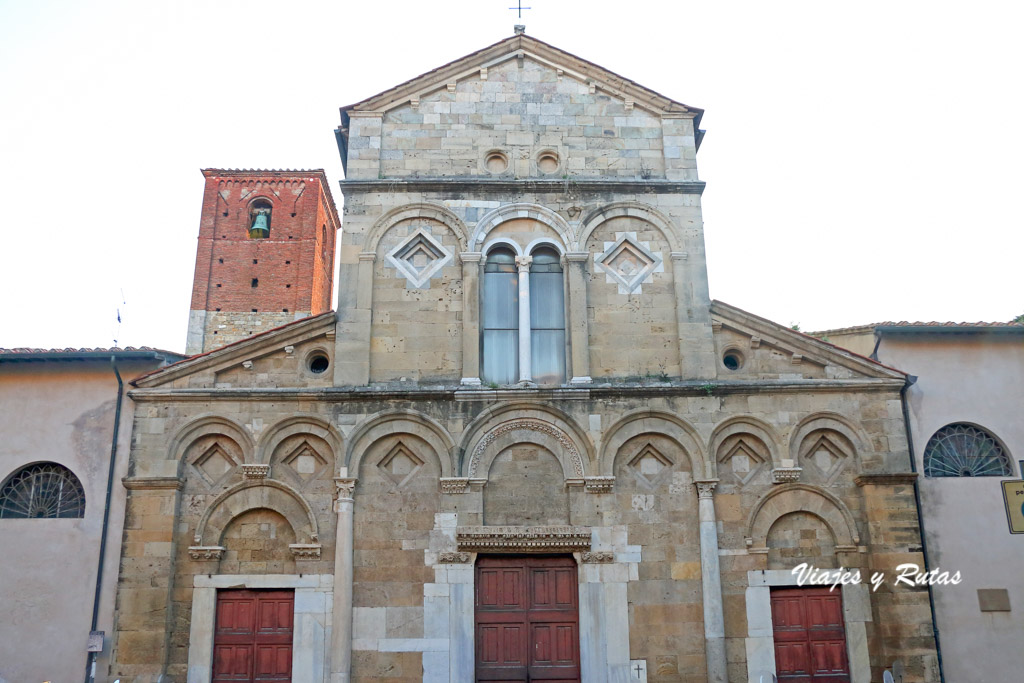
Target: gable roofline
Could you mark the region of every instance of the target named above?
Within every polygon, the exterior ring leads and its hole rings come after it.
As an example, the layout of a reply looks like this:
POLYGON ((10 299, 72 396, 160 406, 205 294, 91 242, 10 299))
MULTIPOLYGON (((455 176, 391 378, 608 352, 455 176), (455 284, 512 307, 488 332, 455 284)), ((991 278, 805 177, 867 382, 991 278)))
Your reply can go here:
POLYGON ((1006 322, 974 322, 932 321, 928 322, 886 321, 871 324, 826 330, 810 333, 814 335, 847 335, 861 333, 926 334, 1024 334, 1024 323, 1006 322))
POLYGON ((564 68, 568 75, 592 84, 605 91, 623 98, 633 100, 637 105, 660 114, 672 113, 692 116, 694 120, 695 142, 698 149, 703 135, 698 126, 705 110, 676 101, 598 65, 531 36, 516 34, 424 73, 370 97, 340 108, 342 124, 335 132, 343 162, 347 156, 349 120, 352 112, 377 112, 400 106, 424 94, 444 87, 454 79, 465 78, 481 68, 521 55, 528 55, 542 62, 564 68))
POLYGON ((285 179, 312 175, 318 176, 322 190, 325 196, 327 206, 335 223, 335 231, 341 228, 341 220, 331 191, 329 182, 324 169, 233 169, 205 168, 200 170, 205 178, 215 177, 236 178, 249 178, 256 176, 285 179))
POLYGON ((130 383, 137 387, 153 387, 206 368, 217 363, 239 356, 244 356, 252 346, 261 345, 270 341, 288 339, 310 331, 327 322, 333 327, 336 318, 335 311, 331 310, 318 315, 305 317, 215 349, 187 357, 175 363, 142 375, 130 383))
POLYGON ((713 300, 711 306, 711 314, 745 324, 753 328, 763 330, 798 347, 815 351, 834 360, 839 364, 876 377, 895 379, 906 379, 908 373, 870 358, 796 330, 717 300, 713 300))
POLYGON ((112 359, 119 361, 151 361, 172 363, 187 357, 183 354, 144 346, 142 347, 81 348, 50 349, 21 347, 17 348, 0 348, 0 363, 13 362, 73 361, 101 361, 108 362, 112 359))

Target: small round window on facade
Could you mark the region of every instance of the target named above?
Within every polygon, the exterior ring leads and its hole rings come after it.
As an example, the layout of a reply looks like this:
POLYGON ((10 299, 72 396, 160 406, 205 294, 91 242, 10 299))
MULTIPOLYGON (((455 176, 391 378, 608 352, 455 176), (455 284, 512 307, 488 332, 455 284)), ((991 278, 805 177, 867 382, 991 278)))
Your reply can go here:
POLYGON ((509 161, 507 155, 499 150, 494 150, 487 153, 484 162, 485 167, 488 172, 495 175, 505 172, 509 166, 509 161))
POLYGON ((743 365, 744 360, 742 354, 735 350, 729 350, 723 356, 723 364, 728 370, 733 371, 740 369, 743 365))
POLYGON ((309 370, 314 374, 323 374, 328 369, 330 362, 328 356, 322 353, 316 353, 310 357, 308 364, 309 370))
POLYGON ((537 159, 537 166, 538 170, 541 174, 548 175, 555 173, 559 170, 560 166, 559 158, 557 153, 553 151, 545 151, 540 153, 537 159))

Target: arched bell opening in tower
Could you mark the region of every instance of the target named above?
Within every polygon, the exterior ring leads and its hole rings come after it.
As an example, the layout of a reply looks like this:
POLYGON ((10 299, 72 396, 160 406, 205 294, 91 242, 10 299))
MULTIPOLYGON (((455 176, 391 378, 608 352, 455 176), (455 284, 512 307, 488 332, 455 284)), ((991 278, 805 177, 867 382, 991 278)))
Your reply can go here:
POLYGON ((248 233, 250 239, 265 239, 270 237, 270 227, 272 208, 270 203, 265 200, 257 200, 251 205, 250 212, 250 222, 248 233))

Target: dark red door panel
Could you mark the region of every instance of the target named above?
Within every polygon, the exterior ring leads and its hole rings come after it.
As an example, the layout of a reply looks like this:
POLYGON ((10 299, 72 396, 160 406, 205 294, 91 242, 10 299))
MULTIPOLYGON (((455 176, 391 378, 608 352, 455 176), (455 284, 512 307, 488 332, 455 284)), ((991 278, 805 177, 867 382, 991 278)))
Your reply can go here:
POLYGON ((214 644, 213 683, 290 683, 293 633, 294 595, 293 591, 265 591, 232 590, 218 592, 214 644))
POLYGON ((818 587, 786 589, 772 589, 771 608, 773 623, 777 677, 781 683, 848 683, 850 679, 846 651, 845 633, 843 621, 841 593, 818 587))
POLYGON ((580 683, 577 570, 574 560, 568 557, 528 557, 484 557, 479 560, 476 571, 476 682, 503 681, 580 683))

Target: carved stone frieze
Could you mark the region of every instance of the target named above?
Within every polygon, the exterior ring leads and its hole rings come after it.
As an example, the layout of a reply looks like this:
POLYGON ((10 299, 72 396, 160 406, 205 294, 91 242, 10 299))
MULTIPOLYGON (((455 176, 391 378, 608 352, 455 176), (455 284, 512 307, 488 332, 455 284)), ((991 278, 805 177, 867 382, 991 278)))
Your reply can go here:
POLYGON ((799 481, 802 469, 801 467, 777 467, 772 470, 772 481, 777 484, 788 483, 799 481))
POLYGON ((456 477, 442 477, 440 480, 441 491, 445 494, 462 494, 468 491, 470 482, 470 478, 456 477))
POLYGON ((475 477, 481 459, 487 448, 499 437, 512 431, 523 430, 535 431, 546 434, 556 439, 568 456, 576 477, 584 477, 583 461, 576 446, 563 431, 548 423, 530 419, 520 419, 511 421, 500 425, 488 432, 479 442, 474 450, 470 461, 468 474, 470 478, 475 477))
POLYGON ((610 563, 614 562, 614 553, 601 551, 599 552, 587 552, 583 553, 581 558, 583 563, 610 563))
POLYGON ((292 544, 288 547, 295 560, 319 560, 321 557, 321 552, 322 548, 321 544, 292 544))
POLYGON ((219 561, 222 557, 223 553, 227 548, 220 546, 190 546, 188 550, 190 558, 195 561, 219 561))
POLYGON ((591 542, 591 530, 587 527, 565 526, 481 526, 476 527, 460 527, 456 533, 456 540, 460 550, 500 552, 566 552, 589 551, 591 542))
POLYGON ((438 564, 464 564, 469 562, 471 558, 471 553, 454 551, 456 552, 443 552, 438 555, 438 564))
POLYGON ((615 476, 591 476, 585 478, 585 490, 589 493, 610 493, 614 490, 615 476))
POLYGON ((265 479, 269 476, 270 468, 270 464, 242 464, 241 467, 244 479, 253 480, 265 479))

